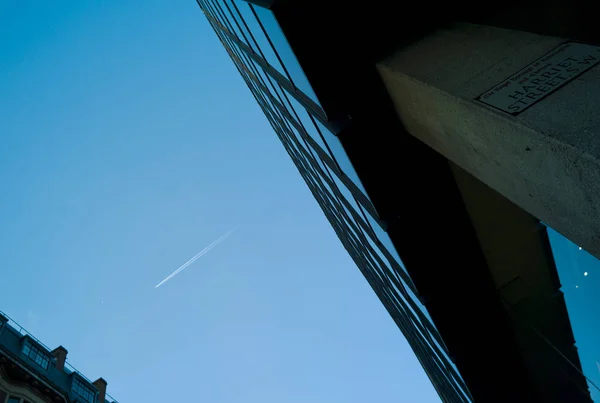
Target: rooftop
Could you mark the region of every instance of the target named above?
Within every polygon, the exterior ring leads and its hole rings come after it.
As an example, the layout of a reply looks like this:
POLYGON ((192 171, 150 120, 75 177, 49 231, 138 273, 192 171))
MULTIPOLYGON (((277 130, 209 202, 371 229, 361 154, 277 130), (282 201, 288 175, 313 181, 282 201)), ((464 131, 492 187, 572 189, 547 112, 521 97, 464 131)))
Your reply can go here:
MULTIPOLYGON (((42 359, 35 361, 24 355, 23 348, 25 340, 30 340, 34 346, 42 350, 43 353, 50 357, 50 363, 55 363, 56 359, 55 352, 60 349, 64 350, 66 355, 66 349, 60 346, 55 349, 51 349, 4 312, 0 311, 0 354, 4 353, 10 357, 17 358, 22 362, 29 364, 28 360, 39 365, 28 365, 28 369, 33 369, 36 375, 40 377, 58 389, 66 396, 70 396, 73 392, 72 384, 73 374, 82 380, 88 383, 91 388, 96 391, 98 390, 94 382, 89 379, 85 375, 69 362, 65 360, 63 368, 59 370, 53 366, 48 365, 49 362, 42 359)), ((117 403, 119 402, 106 392, 104 402, 107 403, 117 403)))

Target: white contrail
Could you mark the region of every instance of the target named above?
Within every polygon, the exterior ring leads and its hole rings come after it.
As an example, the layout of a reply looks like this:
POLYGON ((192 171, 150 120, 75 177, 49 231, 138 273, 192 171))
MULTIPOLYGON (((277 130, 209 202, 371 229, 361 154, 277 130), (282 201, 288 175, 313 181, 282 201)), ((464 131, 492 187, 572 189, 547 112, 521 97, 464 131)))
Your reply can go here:
POLYGON ((168 276, 166 280, 170 279, 171 278, 190 265, 194 262, 200 257, 206 253, 213 247, 218 243, 222 241, 227 234, 224 234, 226 235, 220 237, 205 248, 189 260, 168 276))
POLYGON ((177 269, 155 286, 155 289, 159 287, 171 279, 198 259, 208 252, 218 244, 223 241, 237 229, 235 228, 232 229, 214 241, 193 257, 177 269))

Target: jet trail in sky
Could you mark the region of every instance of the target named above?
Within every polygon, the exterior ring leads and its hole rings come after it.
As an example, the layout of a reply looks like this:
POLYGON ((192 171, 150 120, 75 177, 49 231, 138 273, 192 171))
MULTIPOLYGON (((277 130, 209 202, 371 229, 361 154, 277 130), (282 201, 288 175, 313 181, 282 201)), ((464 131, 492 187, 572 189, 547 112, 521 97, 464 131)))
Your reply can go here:
POLYGON ((193 257, 181 266, 159 283, 155 287, 155 289, 159 287, 171 279, 198 259, 207 253, 217 245, 223 241, 237 229, 235 227, 214 241, 193 257))

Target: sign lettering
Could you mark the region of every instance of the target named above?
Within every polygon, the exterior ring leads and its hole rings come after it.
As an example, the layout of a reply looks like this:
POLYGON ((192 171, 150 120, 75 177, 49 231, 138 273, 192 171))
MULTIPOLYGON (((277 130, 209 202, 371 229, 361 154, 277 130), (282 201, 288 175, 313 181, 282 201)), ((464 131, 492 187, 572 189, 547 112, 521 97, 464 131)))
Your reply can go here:
POLYGON ((573 42, 568 42, 558 47, 478 97, 479 101, 514 115, 518 114, 576 77, 600 63, 600 46, 596 46, 573 42))

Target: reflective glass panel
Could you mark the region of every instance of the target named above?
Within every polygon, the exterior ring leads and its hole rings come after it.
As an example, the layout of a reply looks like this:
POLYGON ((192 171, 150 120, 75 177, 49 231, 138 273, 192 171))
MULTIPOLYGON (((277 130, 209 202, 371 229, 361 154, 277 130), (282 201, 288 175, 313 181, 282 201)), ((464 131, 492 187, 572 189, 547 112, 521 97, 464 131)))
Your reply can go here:
POLYGON ((320 122, 316 121, 329 147, 341 169, 360 190, 366 195, 366 192, 359 178, 342 145, 338 138, 327 129, 320 122))
POLYGON ((270 10, 260 7, 253 7, 261 22, 269 36, 276 50, 290 75, 291 80, 297 88, 309 97, 316 103, 320 105, 315 93, 305 75, 283 32, 280 27, 273 14, 270 10))
MULTIPOLYGON (((262 52, 266 61, 280 73, 286 76, 285 71, 276 55, 274 50, 264 32, 260 26, 259 22, 252 11, 251 5, 241 0, 235 0, 235 5, 253 36, 257 43, 260 50, 258 53, 262 52)), ((233 11, 239 19, 239 16, 236 11, 232 9, 233 11)), ((256 7, 258 10, 260 7, 256 7)))

